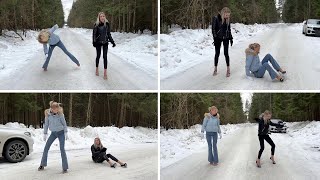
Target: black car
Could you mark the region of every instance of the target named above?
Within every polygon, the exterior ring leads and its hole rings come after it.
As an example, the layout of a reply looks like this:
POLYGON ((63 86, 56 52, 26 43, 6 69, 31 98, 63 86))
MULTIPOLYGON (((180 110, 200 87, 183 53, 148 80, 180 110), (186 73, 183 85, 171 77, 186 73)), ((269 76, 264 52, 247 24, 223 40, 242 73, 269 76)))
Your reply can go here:
POLYGON ((280 119, 271 119, 272 123, 277 124, 274 126, 275 125, 270 125, 269 129, 271 133, 272 132, 275 132, 286 133, 287 129, 287 126, 284 124, 287 124, 280 119))

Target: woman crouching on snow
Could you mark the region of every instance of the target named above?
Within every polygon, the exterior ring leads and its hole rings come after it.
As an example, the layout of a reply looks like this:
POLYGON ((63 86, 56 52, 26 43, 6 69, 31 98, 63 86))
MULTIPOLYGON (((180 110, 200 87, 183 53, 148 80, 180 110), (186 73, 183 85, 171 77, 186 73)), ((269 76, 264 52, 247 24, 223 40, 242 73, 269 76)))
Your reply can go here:
POLYGON ((93 31, 92 42, 93 45, 96 49, 96 76, 99 76, 99 71, 98 69, 99 65, 99 61, 101 54, 101 48, 103 47, 104 70, 104 79, 107 79, 107 63, 108 65, 107 57, 109 40, 111 42, 113 46, 111 47, 115 47, 116 45, 112 37, 110 32, 111 30, 110 25, 106 17, 104 12, 99 12, 98 15, 97 19, 94 25, 93 31))
POLYGON ((56 138, 60 139, 59 140, 60 151, 62 160, 62 165, 63 173, 66 173, 68 168, 68 163, 67 156, 65 150, 65 142, 68 138, 67 133, 67 128, 66 121, 64 117, 63 110, 59 103, 52 101, 50 101, 50 108, 46 110, 45 111, 44 135, 44 141, 46 141, 47 137, 48 128, 50 129, 51 133, 46 143, 39 168, 38 169, 39 171, 43 170, 47 166, 47 162, 48 152, 50 148, 50 147, 56 138))
POLYGON ((45 70, 43 71, 47 71, 47 68, 54 49, 57 46, 62 49, 63 52, 79 67, 80 67, 80 63, 79 62, 66 48, 60 39, 60 37, 53 32, 57 29, 58 29, 58 25, 56 24, 49 30, 42 30, 39 34, 37 39, 39 42, 39 43, 43 44, 44 52, 46 58, 45 62, 42 67, 45 70), (47 45, 47 44, 49 44, 49 51, 47 45))
POLYGON ((271 148, 271 155, 270 159, 274 165, 275 163, 276 165, 274 158, 275 149, 275 145, 274 143, 268 134, 269 130, 269 125, 271 125, 276 126, 277 124, 272 123, 270 120, 272 115, 270 111, 266 110, 263 114, 261 114, 259 118, 256 119, 259 124, 258 129, 258 135, 260 144, 260 148, 256 162, 257 167, 261 168, 260 158, 264 149, 264 140, 265 140, 270 144, 271 148))
POLYGON ((94 139, 94 143, 91 147, 92 156, 92 160, 96 163, 101 163, 106 160, 109 163, 110 167, 114 168, 116 167, 116 163, 113 163, 109 158, 116 162, 120 164, 122 168, 123 167, 125 168, 127 167, 127 163, 124 163, 119 160, 110 154, 106 154, 106 152, 107 148, 103 147, 102 143, 101 142, 100 137, 99 139, 98 137, 94 139))
POLYGON ((251 77, 262 78, 267 70, 272 80, 277 80, 283 83, 284 79, 284 78, 276 72, 273 69, 273 68, 279 72, 285 75, 286 71, 282 69, 274 58, 269 54, 266 55, 260 63, 260 60, 258 55, 260 52, 260 44, 256 43, 254 43, 249 45, 249 47, 245 50, 246 56, 246 62, 245 69, 246 75, 247 77, 251 77), (268 62, 272 63, 272 67, 270 66, 268 62))
POLYGON ((201 133, 205 133, 203 132, 206 131, 206 138, 208 145, 208 160, 211 166, 212 165, 217 166, 219 161, 218 158, 217 144, 218 134, 219 132, 220 139, 222 138, 220 126, 220 117, 218 113, 218 109, 214 106, 208 108, 209 112, 210 113, 205 113, 205 115, 202 126, 201 133))

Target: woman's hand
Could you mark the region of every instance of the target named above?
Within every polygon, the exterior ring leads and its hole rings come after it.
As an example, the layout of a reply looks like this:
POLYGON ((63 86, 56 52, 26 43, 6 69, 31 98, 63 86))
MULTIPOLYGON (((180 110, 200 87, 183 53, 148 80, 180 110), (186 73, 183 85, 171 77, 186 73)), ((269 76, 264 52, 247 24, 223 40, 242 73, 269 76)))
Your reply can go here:
POLYGON ((112 47, 115 47, 116 45, 114 42, 112 47))
POLYGON ((222 139, 222 135, 223 134, 219 133, 219 138, 222 139))
POLYGON ((44 134, 43 139, 45 142, 47 138, 47 134, 44 134))

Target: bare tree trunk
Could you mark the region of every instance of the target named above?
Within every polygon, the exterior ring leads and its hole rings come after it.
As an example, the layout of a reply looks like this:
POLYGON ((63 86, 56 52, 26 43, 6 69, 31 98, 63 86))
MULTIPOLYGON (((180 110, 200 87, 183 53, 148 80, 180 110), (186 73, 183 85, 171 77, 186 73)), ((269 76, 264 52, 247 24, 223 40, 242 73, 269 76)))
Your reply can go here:
POLYGON ((70 93, 69 104, 69 126, 72 126, 73 124, 72 118, 73 108, 73 95, 74 94, 70 93))
POLYGON ((89 98, 87 108, 87 112, 86 125, 90 125, 91 121, 91 110, 92 112, 91 107, 92 95, 93 94, 89 93, 89 98))

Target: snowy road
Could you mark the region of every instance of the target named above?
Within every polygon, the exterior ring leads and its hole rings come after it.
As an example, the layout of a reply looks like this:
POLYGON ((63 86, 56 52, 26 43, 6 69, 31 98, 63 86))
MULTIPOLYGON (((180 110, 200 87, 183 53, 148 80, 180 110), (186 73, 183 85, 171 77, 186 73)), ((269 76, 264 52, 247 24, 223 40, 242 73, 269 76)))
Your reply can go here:
POLYGON ((296 180, 301 179, 315 180, 320 178, 320 173, 316 167, 319 167, 319 162, 308 157, 307 152, 303 155, 295 152, 301 148, 293 146, 294 142, 290 141, 290 137, 286 134, 272 134, 271 137, 276 144, 275 157, 277 164, 273 165, 269 159, 270 155, 270 148, 269 144, 265 143, 265 149, 261 158, 262 168, 257 168, 255 162, 259 147, 259 143, 257 135, 257 126, 245 126, 237 131, 233 134, 218 141, 219 165, 215 167, 210 165, 207 160, 207 148, 206 148, 171 165, 161 169, 161 179, 165 180, 172 179, 241 179, 245 180, 256 179, 292 179, 296 180), (281 140, 286 143, 277 143, 281 140), (288 141, 283 141, 284 136, 288 141))
MULTIPOLYGON (((208 57, 206 61, 199 62, 199 64, 161 80, 161 90, 173 90, 177 89, 188 90, 270 90, 315 90, 320 89, 320 79, 315 77, 320 77, 320 62, 318 61, 320 57, 320 51, 316 50, 320 48, 320 38, 316 37, 307 37, 302 34, 302 28, 299 26, 284 24, 272 24, 270 29, 253 37, 246 41, 238 42, 229 49, 230 59, 231 77, 226 79, 226 66, 222 47, 220 55, 218 70, 218 76, 212 77, 214 57, 208 57), (267 72, 262 79, 247 80, 245 74, 245 56, 244 52, 248 45, 254 42, 258 42, 261 46, 260 59, 270 52, 283 68, 287 70, 286 80, 284 83, 272 82, 267 72)), ((212 45, 212 50, 214 53, 214 48, 212 45)))
POLYGON ((142 89, 147 90, 157 90, 157 79, 156 75, 153 76, 109 52, 108 55, 108 80, 103 80, 103 60, 101 56, 99 67, 100 73, 99 78, 95 74, 95 48, 93 48, 91 42, 86 40, 81 35, 66 28, 67 29, 60 29, 57 31, 67 49, 79 60, 81 67, 79 68, 62 52, 60 48, 56 47, 50 61, 47 72, 43 72, 42 66, 44 62, 44 57, 42 49, 37 52, 24 66, 17 66, 12 73, 7 74, 0 77, 0 89, 5 90, 129 90, 138 90, 142 89))
POLYGON ((69 171, 66 175, 61 173, 61 160, 59 151, 50 151, 48 158, 48 167, 42 172, 37 171, 41 158, 42 153, 35 153, 29 156, 21 163, 13 164, 2 161, 0 161, 0 179, 12 180, 17 179, 71 179, 136 179, 157 179, 158 167, 157 144, 140 144, 142 145, 137 145, 110 147, 113 149, 107 151, 116 157, 128 163, 128 168, 122 168, 118 166, 114 169, 109 166, 105 161, 103 164, 92 163, 90 147, 87 149, 73 150, 67 151, 69 166, 69 171))

